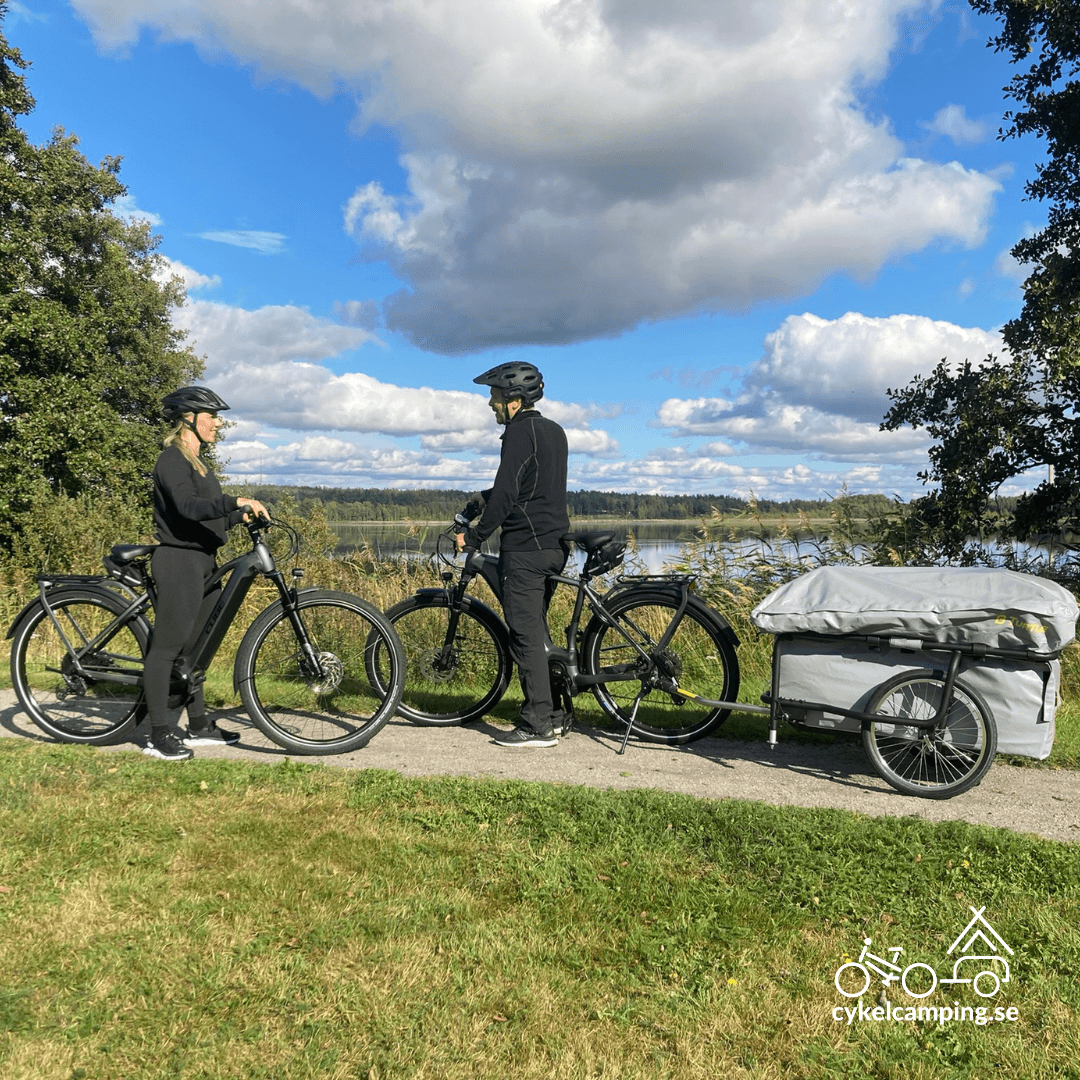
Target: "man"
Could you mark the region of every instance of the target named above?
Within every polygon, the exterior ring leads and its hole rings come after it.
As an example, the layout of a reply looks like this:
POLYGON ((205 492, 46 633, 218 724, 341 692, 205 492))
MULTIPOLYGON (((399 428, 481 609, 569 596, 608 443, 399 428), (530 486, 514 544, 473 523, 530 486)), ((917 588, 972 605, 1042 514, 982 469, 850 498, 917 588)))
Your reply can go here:
POLYGON ((534 405, 543 395, 543 378, 535 366, 522 362, 503 363, 475 378, 473 382, 491 387, 489 403, 499 424, 504 425, 500 464, 493 488, 483 493, 485 502, 479 521, 456 537, 458 549, 477 547, 501 526, 499 573, 504 615, 509 629, 511 654, 518 667, 525 697, 517 728, 494 739, 502 746, 547 747, 556 745, 562 723, 553 703, 545 646, 547 638, 546 611, 551 592, 546 577, 562 571, 570 552, 562 537, 570 529, 566 506, 567 442, 563 428, 538 412, 534 405))

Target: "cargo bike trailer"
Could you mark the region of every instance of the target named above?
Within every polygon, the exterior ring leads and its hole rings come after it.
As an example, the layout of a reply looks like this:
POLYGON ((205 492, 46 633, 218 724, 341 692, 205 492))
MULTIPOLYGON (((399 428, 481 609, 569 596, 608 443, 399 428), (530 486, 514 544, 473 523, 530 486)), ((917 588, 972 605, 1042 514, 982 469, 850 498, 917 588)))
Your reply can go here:
POLYGON ((761 705, 706 700, 685 687, 674 691, 693 702, 769 716, 768 745, 775 746, 781 721, 803 729, 859 734, 875 772, 900 793, 934 799, 951 798, 979 784, 998 751, 1045 759, 1052 748, 1062 649, 1073 639, 1078 609, 1071 592, 1045 579, 994 568, 827 567, 811 571, 777 589, 756 607, 750 617, 757 628, 775 635, 770 686, 761 705))

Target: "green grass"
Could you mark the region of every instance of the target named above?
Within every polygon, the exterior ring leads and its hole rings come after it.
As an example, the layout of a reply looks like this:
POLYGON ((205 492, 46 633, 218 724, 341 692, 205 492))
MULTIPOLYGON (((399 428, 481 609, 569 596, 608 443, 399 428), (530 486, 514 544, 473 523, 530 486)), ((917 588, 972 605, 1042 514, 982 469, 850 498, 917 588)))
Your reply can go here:
MULTIPOLYGON (((3 740, 0 749, 0 1074, 9 1080, 120 1078, 584 1078, 1077 1077, 1080 1058, 1080 881, 1076 848, 982 827, 702 800, 650 791, 617 793, 550 785, 444 779, 409 781, 387 772, 205 760, 170 766, 135 755, 3 740), (1016 1023, 836 1022, 833 971, 871 935, 878 949, 904 945, 904 962, 925 961, 943 971, 946 948, 969 918, 973 903, 1015 950, 1012 981, 992 1003, 1019 1010, 1016 1023)), ((968 987, 951 987, 930 1001, 985 1005, 968 987)), ((893 1006, 916 1004, 892 989, 893 1006)))

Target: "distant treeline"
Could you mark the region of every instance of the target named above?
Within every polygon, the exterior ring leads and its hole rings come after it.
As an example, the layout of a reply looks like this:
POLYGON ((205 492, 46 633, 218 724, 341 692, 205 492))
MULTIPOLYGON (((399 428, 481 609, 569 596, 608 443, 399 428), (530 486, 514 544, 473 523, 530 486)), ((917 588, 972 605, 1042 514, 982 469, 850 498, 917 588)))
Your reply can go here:
MULTIPOLYGON (((306 512, 321 504, 328 521, 447 521, 466 504, 469 493, 461 490, 417 490, 283 486, 260 486, 254 488, 245 485, 243 492, 273 506, 289 497, 300 512, 306 512)), ((568 493, 568 508, 572 518, 610 517, 631 520, 660 519, 683 520, 707 517, 715 510, 727 516, 743 513, 749 509, 748 501, 732 495, 662 495, 582 490, 568 493)), ((758 500, 757 511, 764 516, 796 517, 802 512, 813 518, 827 516, 835 509, 833 500, 758 500)), ((848 512, 856 519, 886 512, 894 503, 885 495, 844 495, 848 512)))

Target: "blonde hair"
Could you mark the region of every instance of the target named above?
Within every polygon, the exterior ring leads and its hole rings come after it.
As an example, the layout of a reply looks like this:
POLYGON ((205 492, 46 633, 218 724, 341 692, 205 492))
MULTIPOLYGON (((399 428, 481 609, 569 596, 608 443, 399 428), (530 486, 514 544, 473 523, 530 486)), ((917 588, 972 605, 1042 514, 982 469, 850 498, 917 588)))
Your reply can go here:
MULTIPOLYGON (((207 467, 197 454, 193 453, 182 436, 188 425, 183 418, 176 422, 163 441, 163 447, 175 446, 198 473, 204 477, 207 473, 207 467)), ((194 413, 186 415, 193 418, 194 413)))

